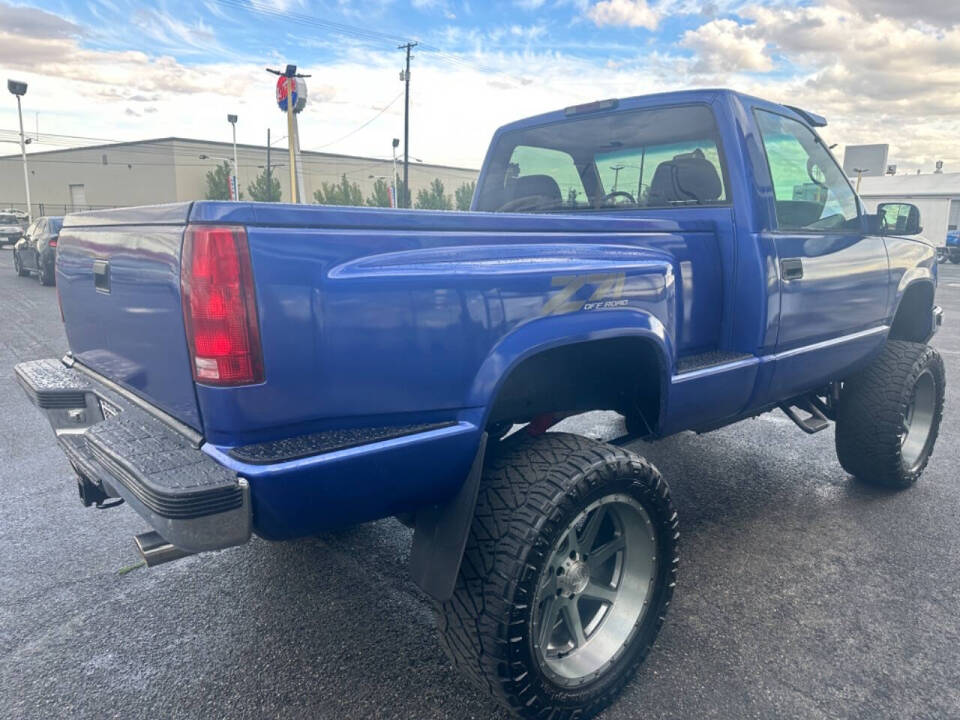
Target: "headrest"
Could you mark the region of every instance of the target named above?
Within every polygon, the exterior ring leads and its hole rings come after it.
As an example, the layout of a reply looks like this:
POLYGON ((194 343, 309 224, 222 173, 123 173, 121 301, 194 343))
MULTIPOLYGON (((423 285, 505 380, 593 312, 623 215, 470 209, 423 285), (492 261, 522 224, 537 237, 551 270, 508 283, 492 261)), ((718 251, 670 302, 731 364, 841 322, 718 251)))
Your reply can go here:
POLYGON ((649 194, 649 205, 660 205, 695 202, 703 203, 717 200, 722 194, 723 190, 720 177, 715 167, 704 155, 700 148, 691 152, 677 155, 671 160, 659 164, 652 178, 649 194))
POLYGON ((562 201, 562 195, 558 183, 551 177, 547 175, 528 175, 517 178, 515 182, 512 194, 514 199, 535 196, 542 196, 558 202, 562 201))

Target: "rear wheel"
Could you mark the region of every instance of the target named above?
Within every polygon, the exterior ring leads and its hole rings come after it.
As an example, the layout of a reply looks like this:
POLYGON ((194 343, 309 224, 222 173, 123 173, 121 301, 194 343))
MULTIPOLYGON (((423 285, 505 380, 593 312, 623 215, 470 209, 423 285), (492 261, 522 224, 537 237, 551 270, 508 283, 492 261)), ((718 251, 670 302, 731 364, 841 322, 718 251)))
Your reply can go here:
POLYGON ((942 417, 946 379, 943 361, 936 350, 924 344, 902 341, 888 341, 881 355, 859 374, 844 383, 837 410, 836 445, 839 461, 844 468, 862 482, 889 487, 904 488, 913 485, 926 467, 933 450, 942 417))
POLYGON ((41 284, 45 286, 52 286, 54 283, 54 273, 52 269, 42 263, 38 272, 38 278, 41 284))
POLYGON ((438 608, 442 644, 455 665, 503 704, 522 717, 590 717, 611 703, 645 658, 659 630, 672 594, 677 570, 677 521, 667 487, 656 470, 642 458, 620 448, 569 434, 549 433, 536 438, 507 439, 485 468, 468 543, 453 597, 438 608))
POLYGON ((22 277, 29 275, 29 271, 23 267, 22 261, 18 252, 14 249, 13 254, 14 269, 17 275, 22 277))

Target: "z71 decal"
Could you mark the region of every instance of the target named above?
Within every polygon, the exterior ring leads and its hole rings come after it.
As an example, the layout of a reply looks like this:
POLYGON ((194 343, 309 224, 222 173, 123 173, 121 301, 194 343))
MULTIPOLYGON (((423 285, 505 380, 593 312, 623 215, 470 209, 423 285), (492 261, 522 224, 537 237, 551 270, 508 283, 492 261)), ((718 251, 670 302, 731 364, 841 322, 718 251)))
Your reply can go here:
POLYGON ((566 314, 583 310, 589 311, 627 306, 628 300, 622 298, 625 282, 625 273, 564 276, 554 276, 550 284, 562 288, 552 295, 541 311, 541 316, 566 314), (593 292, 585 299, 575 297, 585 288, 593 288, 593 292))

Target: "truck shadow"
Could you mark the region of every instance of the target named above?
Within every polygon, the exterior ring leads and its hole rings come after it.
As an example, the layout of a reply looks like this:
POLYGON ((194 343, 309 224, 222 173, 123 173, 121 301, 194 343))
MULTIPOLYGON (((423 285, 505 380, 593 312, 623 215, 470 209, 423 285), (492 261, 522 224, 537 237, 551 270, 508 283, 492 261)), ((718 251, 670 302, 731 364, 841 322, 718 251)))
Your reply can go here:
MULTIPOLYGON (((506 718, 507 714, 455 672, 439 645, 429 600, 410 581, 407 570, 411 531, 394 520, 386 520, 321 537, 282 545, 257 541, 246 548, 243 614, 249 614, 237 651, 261 680, 261 697, 284 698, 275 708, 280 715, 317 714, 326 717, 506 718)), ((768 604, 780 602, 770 595, 770 580, 791 573, 805 579, 831 561, 843 565, 845 555, 856 557, 858 551, 837 533, 837 558, 827 558, 808 539, 825 534, 837 513, 855 515, 867 506, 905 500, 900 496, 861 487, 846 476, 832 455, 832 433, 808 438, 779 423, 755 421, 704 436, 685 434, 654 443, 635 443, 630 447, 656 464, 670 484, 681 519, 682 551, 681 583, 666 626, 645 668, 605 717, 631 716, 634 703, 655 715, 672 712, 671 704, 657 708, 655 676, 692 670, 686 666, 703 617, 718 610, 703 598, 736 596, 741 603, 746 589, 763 586, 768 604)), ((724 619, 736 624, 736 613, 724 619)))

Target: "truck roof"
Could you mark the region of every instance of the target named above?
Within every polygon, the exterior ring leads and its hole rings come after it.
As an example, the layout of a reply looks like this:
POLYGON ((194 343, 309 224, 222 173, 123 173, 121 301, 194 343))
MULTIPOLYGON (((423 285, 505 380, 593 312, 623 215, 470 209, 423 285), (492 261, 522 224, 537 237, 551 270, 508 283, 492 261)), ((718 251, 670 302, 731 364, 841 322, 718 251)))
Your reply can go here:
MULTIPOLYGON (((620 98, 613 100, 615 104, 610 110, 624 110, 646 108, 646 107, 700 102, 709 104, 724 96, 730 96, 735 98, 779 107, 787 114, 795 115, 803 121, 816 127, 824 126, 827 122, 823 117, 795 107, 772 102, 727 88, 709 88, 666 92, 620 98)), ((565 108, 521 119, 507 124, 498 129, 497 134, 562 120, 569 118, 571 108, 565 108)), ((598 106, 611 101, 599 101, 598 106)))

